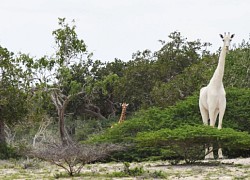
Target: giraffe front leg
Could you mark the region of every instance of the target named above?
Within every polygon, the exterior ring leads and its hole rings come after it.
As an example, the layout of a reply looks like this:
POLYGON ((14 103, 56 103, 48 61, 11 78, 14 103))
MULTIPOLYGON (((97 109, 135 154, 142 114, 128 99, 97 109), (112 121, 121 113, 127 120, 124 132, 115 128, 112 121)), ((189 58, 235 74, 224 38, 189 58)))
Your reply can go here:
POLYGON ((213 148, 212 144, 209 148, 206 148, 206 152, 205 152, 207 155, 205 157, 206 160, 213 159, 214 159, 213 148))
POLYGON ((226 107, 226 97, 224 96, 220 98, 219 111, 219 118, 218 129, 221 129, 222 127, 222 123, 226 107))
POLYGON ((206 109, 201 105, 198 107, 200 108, 200 112, 202 117, 202 120, 204 125, 208 125, 208 121, 209 117, 208 118, 208 113, 207 109, 206 109))
POLYGON ((222 152, 222 148, 219 148, 218 151, 218 158, 220 159, 224 159, 223 153, 222 152))

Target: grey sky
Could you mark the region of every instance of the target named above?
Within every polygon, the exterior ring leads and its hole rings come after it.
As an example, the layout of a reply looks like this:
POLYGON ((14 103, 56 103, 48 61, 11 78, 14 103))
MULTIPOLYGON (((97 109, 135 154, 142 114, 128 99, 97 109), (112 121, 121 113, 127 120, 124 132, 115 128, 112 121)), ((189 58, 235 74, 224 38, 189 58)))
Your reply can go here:
POLYGON ((180 31, 182 35, 190 40, 200 39, 204 42, 211 42, 213 45, 211 50, 213 51, 219 48, 222 43, 218 34, 229 31, 236 34, 233 43, 239 43, 244 39, 248 40, 250 31, 250 0, 156 0, 0 0, 0 20, 1 24, 0 33, 0 45, 5 47, 14 52, 18 52, 29 53, 33 56, 39 57, 43 55, 50 55, 54 53, 54 41, 51 33, 58 27, 58 17, 65 17, 68 23, 75 18, 77 28, 76 30, 79 37, 84 40, 88 47, 88 50, 94 53, 94 58, 104 61, 111 61, 115 58, 119 58, 123 60, 129 60, 134 52, 145 49, 158 50, 161 46, 158 40, 168 40, 167 36, 172 32, 176 30, 180 31))

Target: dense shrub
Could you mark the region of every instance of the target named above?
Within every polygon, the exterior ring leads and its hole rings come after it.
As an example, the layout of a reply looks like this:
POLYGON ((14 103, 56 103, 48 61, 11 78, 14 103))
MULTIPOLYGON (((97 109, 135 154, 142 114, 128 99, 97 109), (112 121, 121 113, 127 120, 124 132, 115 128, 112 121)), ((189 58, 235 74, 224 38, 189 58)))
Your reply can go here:
POLYGON ((248 131, 250 134, 250 89, 244 89, 232 88, 227 90, 227 105, 225 114, 223 122, 223 127, 229 127, 237 130, 244 131, 248 131))
POLYGON ((7 143, 0 143, 0 159, 4 159, 15 158, 19 158, 20 156, 15 148, 6 144, 7 143))
MULTIPOLYGON (((136 135, 140 132, 153 132, 165 128, 167 128, 171 130, 180 127, 184 125, 202 125, 202 121, 201 116, 199 111, 198 100, 198 92, 182 101, 179 101, 175 106, 171 106, 167 108, 163 109, 155 107, 151 108, 147 110, 143 110, 139 112, 131 119, 126 120, 123 124, 116 124, 113 128, 109 128, 101 134, 93 136, 87 142, 111 142, 115 143, 119 142, 134 143, 136 135)), ((244 89, 240 89, 233 88, 229 89, 226 89, 227 95, 227 107, 223 121, 223 128, 231 128, 235 130, 244 131, 250 132, 250 100, 250 90, 244 89)), ((122 159, 124 158, 129 161, 134 160, 138 161, 147 158, 153 157, 162 158, 170 156, 167 154, 163 156, 161 152, 163 149, 150 148, 138 149, 131 149, 131 153, 119 155, 116 157, 122 159)), ((236 154, 234 155, 240 154, 234 151, 229 152, 236 154)))
POLYGON ((210 55, 212 56, 205 56, 198 62, 184 69, 183 73, 182 73, 175 76, 168 82, 162 82, 154 86, 153 90, 151 91, 151 95, 153 98, 155 107, 156 106, 167 107, 173 105, 175 105, 178 100, 182 100, 191 95, 195 92, 199 90, 202 86, 204 86, 208 83, 210 78, 211 78, 217 63, 217 58, 219 58, 215 55, 210 55))
POLYGON ((239 47, 231 50, 228 54, 226 58, 224 81, 225 87, 226 87, 249 88, 250 86, 250 70, 249 72, 250 64, 250 43, 243 40, 239 47))
MULTIPOLYGON (((204 148, 205 150, 205 144, 213 144, 214 150, 218 150, 219 145, 223 148, 231 150, 241 150, 241 149, 245 150, 250 149, 250 135, 245 132, 239 132, 232 130, 234 129, 227 128, 220 130, 206 126, 193 126, 185 125, 187 126, 180 127, 172 130, 170 129, 162 129, 158 131, 150 132, 139 133, 136 139, 141 147, 163 147, 175 153, 177 157, 182 157, 187 163, 191 163, 197 161, 195 160, 204 159, 205 155, 204 148)), ((170 157, 174 154, 172 152, 170 157)))

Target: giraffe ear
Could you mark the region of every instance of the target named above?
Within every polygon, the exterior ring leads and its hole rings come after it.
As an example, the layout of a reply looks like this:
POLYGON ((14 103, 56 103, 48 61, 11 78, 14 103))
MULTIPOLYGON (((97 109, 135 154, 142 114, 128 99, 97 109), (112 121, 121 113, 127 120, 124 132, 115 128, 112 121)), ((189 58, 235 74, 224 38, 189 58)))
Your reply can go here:
POLYGON ((222 39, 223 39, 223 35, 221 34, 219 34, 222 39))
POLYGON ((126 104, 127 107, 129 104, 126 104))
POLYGON ((231 38, 233 38, 235 34, 233 34, 232 33, 231 38))

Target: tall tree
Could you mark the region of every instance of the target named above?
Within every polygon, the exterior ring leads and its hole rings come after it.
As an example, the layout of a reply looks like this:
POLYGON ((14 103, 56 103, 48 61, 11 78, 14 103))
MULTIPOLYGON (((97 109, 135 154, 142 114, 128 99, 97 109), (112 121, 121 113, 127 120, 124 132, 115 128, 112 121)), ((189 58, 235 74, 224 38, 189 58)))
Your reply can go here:
POLYGON ((75 31, 75 25, 71 26, 65 22, 65 18, 59 18, 59 24, 60 28, 52 32, 54 36, 56 44, 56 56, 54 60, 52 60, 55 65, 55 79, 56 83, 49 89, 50 93, 51 99, 57 110, 59 121, 59 129, 62 145, 68 145, 71 140, 66 131, 65 126, 65 112, 70 100, 72 100, 75 96, 79 96, 84 94, 83 88, 83 84, 78 81, 74 80, 72 76, 73 73, 71 68, 78 65, 84 67, 84 62, 81 62, 84 55, 86 55, 86 46, 83 40, 78 39, 78 37, 75 31))
POLYGON ((5 143, 5 133, 4 131, 5 123, 15 123, 22 120, 26 116, 27 112, 27 99, 28 95, 26 90, 28 86, 28 78, 30 74, 26 69, 22 67, 22 63, 26 63, 27 58, 26 60, 25 56, 20 55, 19 57, 14 57, 14 53, 8 51, 7 49, 0 46, 0 143, 5 143))
POLYGON ((102 119, 106 119, 101 114, 99 107, 91 102, 92 92, 89 90, 94 78, 91 71, 94 63, 91 59, 91 53, 88 53, 87 48, 83 40, 79 39, 76 32, 76 26, 74 25, 70 26, 66 21, 65 18, 59 18, 59 28, 53 31, 52 34, 54 37, 56 45, 56 50, 55 57, 50 58, 46 57, 40 59, 35 63, 34 67, 39 69, 39 73, 43 71, 46 75, 42 76, 42 78, 38 78, 39 80, 39 85, 41 90, 47 92, 49 96, 57 111, 58 120, 59 124, 59 130, 61 141, 63 146, 71 143, 71 139, 68 134, 66 130, 65 123, 65 116, 67 109, 71 109, 68 106, 73 100, 74 102, 73 106, 76 110, 81 104, 82 108, 82 112, 88 113, 102 119))

